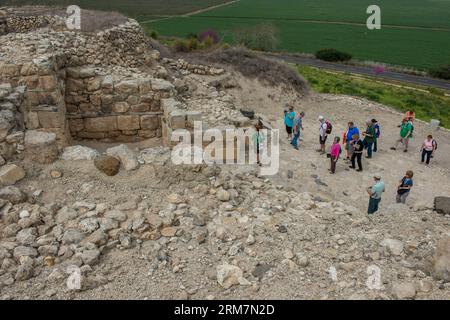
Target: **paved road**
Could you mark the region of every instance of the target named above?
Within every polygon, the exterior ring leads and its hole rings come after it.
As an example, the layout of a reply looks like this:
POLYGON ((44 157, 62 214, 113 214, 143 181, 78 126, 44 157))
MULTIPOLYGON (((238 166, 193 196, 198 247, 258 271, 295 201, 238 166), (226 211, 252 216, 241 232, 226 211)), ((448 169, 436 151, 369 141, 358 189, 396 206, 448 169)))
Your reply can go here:
POLYGON ((426 86, 449 90, 450 92, 450 81, 443 80, 422 76, 413 75, 397 72, 386 71, 377 75, 371 67, 354 66, 342 64, 327 62, 310 58, 287 55, 271 54, 266 54, 267 56, 287 62, 316 67, 326 69, 371 76, 376 78, 393 80, 426 86))

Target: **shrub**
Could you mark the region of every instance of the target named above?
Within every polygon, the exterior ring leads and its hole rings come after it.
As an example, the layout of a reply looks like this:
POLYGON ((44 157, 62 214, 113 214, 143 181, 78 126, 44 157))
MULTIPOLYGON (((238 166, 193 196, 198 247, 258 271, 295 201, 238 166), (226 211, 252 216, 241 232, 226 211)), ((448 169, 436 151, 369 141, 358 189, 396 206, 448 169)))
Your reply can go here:
POLYGON ((158 38, 158 33, 156 31, 152 30, 150 33, 150 37, 153 39, 157 40, 158 38))
POLYGON ((315 53, 315 57, 318 59, 326 61, 335 62, 341 62, 350 60, 353 56, 349 54, 335 49, 321 49, 315 53))
POLYGON ((188 48, 189 51, 196 50, 198 49, 199 45, 197 38, 189 38, 191 39, 187 40, 187 44, 188 48))
POLYGON ((447 80, 450 80, 450 64, 448 65, 444 65, 431 70, 429 72, 432 77, 439 78, 447 80))
POLYGON ((220 42, 220 38, 216 31, 212 30, 208 30, 200 33, 197 38, 201 42, 206 42, 204 41, 212 42, 212 44, 216 44, 220 42))
POLYGON ((239 45, 244 46, 250 49, 262 51, 272 51, 276 50, 279 42, 277 37, 278 32, 277 28, 272 24, 266 23, 258 24, 258 25, 245 28, 241 28, 234 30, 233 35, 233 39, 235 43, 239 45))
POLYGON ((196 34, 191 32, 192 33, 188 33, 186 36, 187 39, 193 39, 193 38, 197 39, 197 35, 196 34))
POLYGON ((212 47, 215 43, 215 40, 211 37, 206 37, 202 42, 203 48, 208 48, 212 47))
POLYGON ((173 47, 176 52, 188 52, 189 50, 189 45, 188 41, 181 39, 179 39, 175 41, 173 47))

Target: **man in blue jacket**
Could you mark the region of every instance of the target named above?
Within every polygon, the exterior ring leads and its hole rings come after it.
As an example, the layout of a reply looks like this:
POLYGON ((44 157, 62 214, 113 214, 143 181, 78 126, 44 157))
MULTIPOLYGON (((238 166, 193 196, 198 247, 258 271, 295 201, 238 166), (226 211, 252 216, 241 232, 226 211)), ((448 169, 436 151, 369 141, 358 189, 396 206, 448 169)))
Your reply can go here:
POLYGON ((349 122, 348 125, 348 129, 346 133, 346 144, 345 148, 347 152, 347 159, 350 159, 352 155, 351 149, 351 145, 350 143, 352 140, 353 135, 355 135, 355 134, 359 136, 359 130, 356 126, 355 127, 353 122, 349 122))

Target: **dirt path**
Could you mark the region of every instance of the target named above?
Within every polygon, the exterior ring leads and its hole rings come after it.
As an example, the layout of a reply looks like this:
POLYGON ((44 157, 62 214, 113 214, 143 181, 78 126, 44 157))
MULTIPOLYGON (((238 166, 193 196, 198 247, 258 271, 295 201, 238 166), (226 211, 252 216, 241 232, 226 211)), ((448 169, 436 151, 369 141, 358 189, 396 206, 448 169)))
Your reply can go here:
POLYGON ((178 17, 187 17, 205 12, 224 6, 230 5, 240 1, 241 0, 232 0, 234 1, 229 1, 224 3, 212 6, 194 11, 180 15, 167 16, 163 18, 148 20, 140 22, 142 24, 160 21, 178 17))

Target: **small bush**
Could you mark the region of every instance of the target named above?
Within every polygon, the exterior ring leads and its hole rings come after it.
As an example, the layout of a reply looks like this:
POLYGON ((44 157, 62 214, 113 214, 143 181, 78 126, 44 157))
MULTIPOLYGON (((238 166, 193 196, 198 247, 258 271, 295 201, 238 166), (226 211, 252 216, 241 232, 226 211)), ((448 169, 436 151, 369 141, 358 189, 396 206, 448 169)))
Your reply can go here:
POLYGON ((189 50, 189 45, 188 41, 181 39, 179 39, 175 41, 173 47, 176 52, 188 52, 189 50))
POLYGON ((253 50, 266 51, 275 51, 279 43, 278 38, 278 32, 277 28, 273 25, 268 23, 258 24, 258 25, 245 28, 241 28, 237 29, 233 32, 233 39, 236 44, 246 47, 253 50))
POLYGON ((211 42, 212 44, 216 44, 220 42, 220 38, 216 31, 212 30, 208 30, 200 33, 197 38, 198 38, 199 41, 202 42, 208 41, 208 43, 211 42))
POLYGON ((196 34, 191 32, 192 33, 188 33, 186 36, 187 39, 195 39, 193 38, 197 39, 197 35, 196 34))
POLYGON ((197 38, 190 38, 188 41, 188 49, 189 51, 196 50, 199 48, 199 44, 197 38))
POLYGON ((432 77, 439 78, 447 80, 450 80, 450 64, 448 65, 440 66, 440 67, 430 70, 430 72, 429 72, 432 77))
POLYGON ((150 37, 153 39, 157 40, 158 38, 158 33, 156 31, 152 30, 150 33, 150 37))
POLYGON ((212 47, 215 43, 215 40, 211 37, 206 37, 202 42, 202 47, 204 48, 208 48, 212 47))
POLYGON ((349 54, 335 49, 323 49, 316 52, 315 55, 316 58, 321 60, 333 62, 341 62, 351 60, 352 56, 352 55, 349 54))

